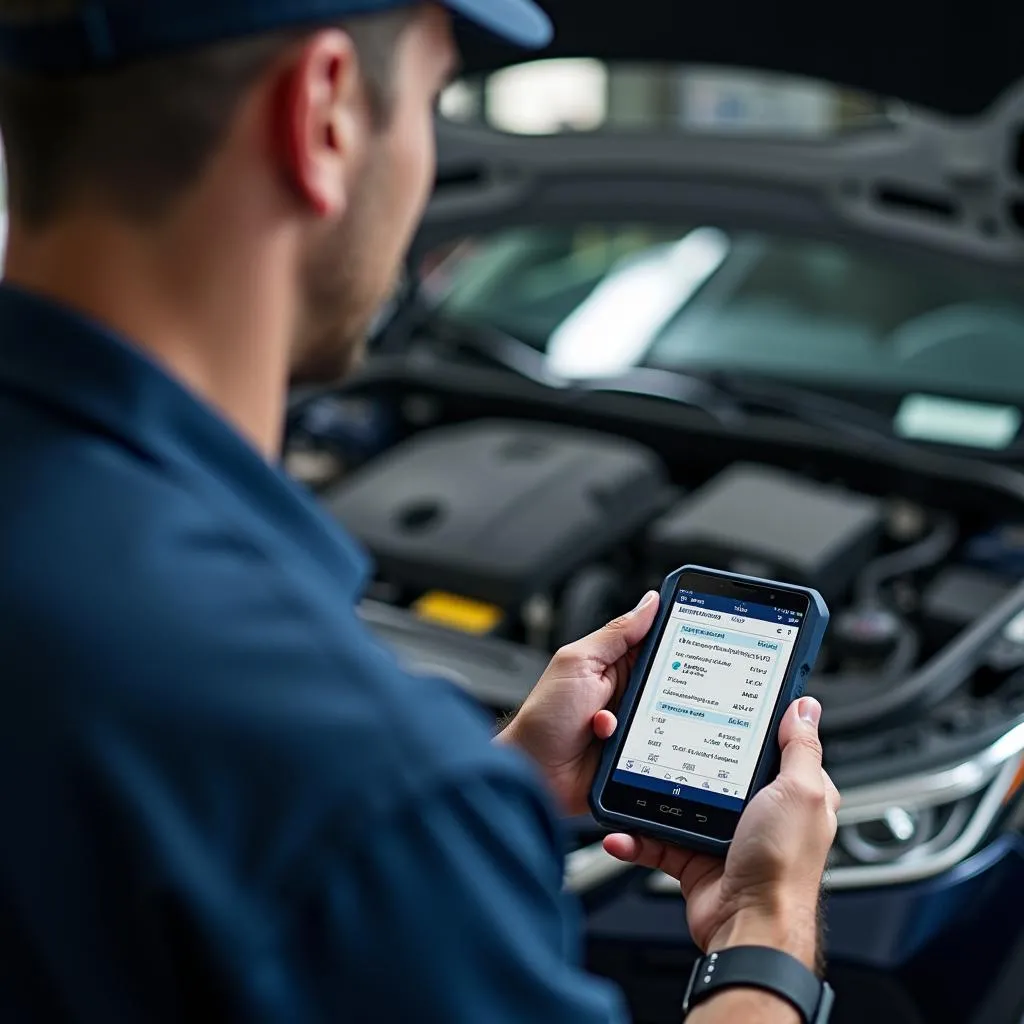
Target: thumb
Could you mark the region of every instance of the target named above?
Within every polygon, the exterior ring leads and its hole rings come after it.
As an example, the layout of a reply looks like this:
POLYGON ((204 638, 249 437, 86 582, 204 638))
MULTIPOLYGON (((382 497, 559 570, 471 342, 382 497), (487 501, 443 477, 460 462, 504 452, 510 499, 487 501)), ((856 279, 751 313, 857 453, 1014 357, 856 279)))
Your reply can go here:
POLYGON ((782 750, 781 765, 781 774, 799 779, 816 780, 820 778, 822 770, 822 750, 818 729, 822 708, 818 701, 810 697, 804 697, 791 705, 787 711, 780 726, 779 741, 782 750))
POLYGON ((593 633, 572 644, 573 653, 589 659, 595 659, 607 665, 613 664, 623 657, 647 635, 655 620, 660 601, 658 592, 649 591, 634 609, 593 633))

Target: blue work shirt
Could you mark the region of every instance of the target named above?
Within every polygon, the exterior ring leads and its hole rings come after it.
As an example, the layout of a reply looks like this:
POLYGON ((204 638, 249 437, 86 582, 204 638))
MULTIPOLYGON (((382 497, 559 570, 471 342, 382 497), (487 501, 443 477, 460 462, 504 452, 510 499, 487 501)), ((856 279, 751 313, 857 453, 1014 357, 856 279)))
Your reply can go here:
POLYGON ((266 462, 218 416, 128 343, 70 311, 6 286, 0 288, 0 627, 3 699, 0 721, 0 1021, 199 1022, 393 1021, 587 1024, 621 1017, 619 993, 581 971, 578 921, 562 890, 561 835, 544 790, 526 759, 489 741, 492 724, 475 704, 446 682, 409 676, 362 625, 354 610, 369 567, 363 554, 299 487, 266 462))

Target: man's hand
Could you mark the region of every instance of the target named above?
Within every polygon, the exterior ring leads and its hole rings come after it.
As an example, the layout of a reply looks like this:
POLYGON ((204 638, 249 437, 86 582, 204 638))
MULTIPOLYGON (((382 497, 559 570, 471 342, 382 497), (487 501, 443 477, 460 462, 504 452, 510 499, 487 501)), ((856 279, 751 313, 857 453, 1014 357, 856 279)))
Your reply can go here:
POLYGON ((659 604, 659 594, 650 591, 637 608, 594 633, 558 651, 539 682, 514 719, 499 736, 497 741, 513 743, 526 752, 539 765, 566 815, 586 813, 588 795, 605 740, 611 736, 617 725, 613 711, 622 695, 643 641, 655 621, 659 604))
POLYGON ((822 708, 814 698, 803 698, 788 710, 781 727, 782 766, 780 775, 751 801, 743 812, 726 860, 692 853, 654 840, 617 834, 604 840, 606 851, 622 860, 662 870, 679 879, 686 902, 691 935, 705 953, 737 945, 766 945, 791 954, 814 970, 817 962, 818 907, 820 886, 827 856, 836 832, 840 794, 824 770, 817 728, 822 708))

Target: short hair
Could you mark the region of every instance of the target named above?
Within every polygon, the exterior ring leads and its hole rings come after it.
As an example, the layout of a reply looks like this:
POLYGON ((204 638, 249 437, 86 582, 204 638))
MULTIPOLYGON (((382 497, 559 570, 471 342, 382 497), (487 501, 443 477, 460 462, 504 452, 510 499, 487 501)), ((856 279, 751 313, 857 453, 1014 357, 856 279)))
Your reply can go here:
MULTIPOLYGON (((117 213, 141 222, 161 217, 198 178, 225 138, 244 96, 285 49, 313 29, 284 30, 135 62, 100 72, 66 76, 44 76, 0 67, 0 131, 5 147, 9 211, 31 228, 45 228, 83 195, 95 196, 117 213)), ((411 0, 408 7, 353 18, 339 25, 352 38, 376 124, 386 124, 392 106, 394 61, 400 40, 418 5, 411 0)), ((0 0, 0 21, 38 22, 76 13, 86 0, 0 0)))

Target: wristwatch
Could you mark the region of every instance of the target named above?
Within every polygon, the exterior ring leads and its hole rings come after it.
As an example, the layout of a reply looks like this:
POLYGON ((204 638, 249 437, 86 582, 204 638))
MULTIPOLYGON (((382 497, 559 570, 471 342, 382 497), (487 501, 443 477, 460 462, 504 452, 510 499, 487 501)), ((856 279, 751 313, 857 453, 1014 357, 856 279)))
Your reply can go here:
POLYGON ((695 1007, 722 990, 737 987, 755 988, 772 993, 791 1004, 801 1016, 803 1024, 827 1024, 834 1000, 833 989, 797 959, 772 948, 756 946, 744 946, 726 949, 701 958, 695 963, 683 1001, 683 1018, 695 1007))

